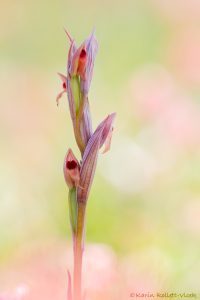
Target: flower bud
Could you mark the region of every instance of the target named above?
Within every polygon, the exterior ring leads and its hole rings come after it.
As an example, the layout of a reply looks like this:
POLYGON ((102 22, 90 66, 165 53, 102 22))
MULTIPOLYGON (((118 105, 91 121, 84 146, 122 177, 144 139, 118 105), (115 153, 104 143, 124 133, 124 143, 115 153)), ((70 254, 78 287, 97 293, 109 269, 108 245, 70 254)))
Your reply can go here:
POLYGON ((96 168, 97 160, 99 151, 102 146, 105 145, 104 153, 109 150, 111 141, 112 132, 113 124, 115 117, 116 113, 111 113, 113 114, 108 115, 99 125, 91 137, 88 143, 84 152, 83 159, 81 164, 80 175, 80 182, 78 187, 77 196, 78 202, 86 202, 88 198, 90 190, 93 180, 96 168))

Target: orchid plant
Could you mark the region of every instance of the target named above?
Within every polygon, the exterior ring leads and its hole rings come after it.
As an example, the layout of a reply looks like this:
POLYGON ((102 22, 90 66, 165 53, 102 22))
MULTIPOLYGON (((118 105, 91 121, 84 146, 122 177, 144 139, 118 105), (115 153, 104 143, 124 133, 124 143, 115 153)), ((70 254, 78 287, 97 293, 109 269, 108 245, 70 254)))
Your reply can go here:
POLYGON ((92 130, 92 123, 89 105, 88 96, 90 86, 93 72, 94 62, 98 48, 97 41, 93 32, 77 49, 75 42, 66 31, 68 37, 70 42, 70 46, 68 54, 67 73, 66 75, 58 73, 62 82, 62 91, 57 95, 57 106, 60 99, 64 93, 67 93, 70 113, 76 142, 81 154, 81 161, 78 160, 70 148, 67 152, 64 161, 64 177, 69 190, 69 215, 73 240, 74 265, 73 276, 73 282, 72 282, 70 273, 68 270, 68 300, 80 300, 84 299, 82 291, 82 260, 84 247, 85 215, 87 202, 94 176, 99 152, 100 148, 105 145, 103 153, 109 150, 111 142, 115 113, 108 115, 98 126, 94 132, 92 130))

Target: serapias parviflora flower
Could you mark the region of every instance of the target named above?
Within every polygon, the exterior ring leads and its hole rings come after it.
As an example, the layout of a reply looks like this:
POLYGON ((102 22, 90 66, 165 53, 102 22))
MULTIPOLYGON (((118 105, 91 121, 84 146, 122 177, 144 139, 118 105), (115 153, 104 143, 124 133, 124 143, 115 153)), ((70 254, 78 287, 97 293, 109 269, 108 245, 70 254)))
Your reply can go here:
POLYGON ((97 160, 100 148, 105 144, 104 153, 109 150, 112 135, 113 127, 113 122, 115 117, 114 113, 104 119, 97 128, 90 139, 85 150, 81 164, 80 164, 74 155, 71 149, 68 150, 64 160, 64 164, 63 168, 65 180, 69 188, 69 209, 70 221, 73 234, 76 234, 77 218, 78 202, 82 202, 86 203, 89 195, 90 190, 93 180, 96 168, 97 160))
POLYGON ((65 180, 69 188, 70 189, 79 185, 80 179, 80 165, 78 161, 73 153, 71 149, 70 148, 67 152, 66 156, 65 156, 63 169, 64 173, 65 180))
POLYGON ((109 150, 112 136, 113 127, 113 123, 115 116, 115 112, 114 114, 109 115, 102 121, 93 134, 90 139, 87 145, 84 153, 82 162, 80 164, 74 155, 71 149, 69 149, 65 157, 64 162, 64 168, 63 166, 65 180, 69 188, 70 189, 74 188, 78 188, 78 197, 77 201, 87 201, 90 189, 93 179, 96 167, 96 164, 100 148, 105 145, 104 153, 109 150))
POLYGON ((79 48, 76 47, 75 42, 69 35, 66 31, 69 38, 71 44, 68 55, 67 74, 65 75, 58 73, 62 81, 62 91, 58 94, 57 99, 57 105, 59 102, 59 100, 65 92, 67 93, 69 105, 70 113, 73 125, 74 132, 77 144, 82 154, 83 153, 90 138, 92 134, 92 124, 91 120, 89 104, 88 99, 88 95, 91 82, 95 58, 97 53, 98 45, 95 37, 94 32, 85 40, 79 48))
POLYGON ((73 236, 73 239, 76 233, 77 227, 77 215, 78 211, 77 194, 77 187, 79 186, 80 178, 80 166, 78 161, 74 155, 71 149, 69 149, 65 157, 64 162, 63 168, 65 181, 68 186, 69 190, 68 198, 69 206, 69 213, 71 228, 73 236))

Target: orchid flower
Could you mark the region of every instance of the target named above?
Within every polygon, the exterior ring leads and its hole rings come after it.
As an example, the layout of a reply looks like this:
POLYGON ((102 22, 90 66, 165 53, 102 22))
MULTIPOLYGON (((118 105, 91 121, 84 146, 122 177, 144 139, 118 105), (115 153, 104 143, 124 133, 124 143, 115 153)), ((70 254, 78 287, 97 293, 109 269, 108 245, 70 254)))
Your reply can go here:
POLYGON ((60 99, 65 92, 67 93, 69 105, 70 113, 74 130, 75 138, 78 146, 82 154, 83 154, 88 141, 90 139, 92 132, 92 128, 88 96, 89 89, 91 82, 94 64, 94 62, 98 47, 96 39, 93 32, 82 44, 78 49, 75 44, 76 43, 72 39, 66 31, 69 38, 71 44, 68 55, 67 74, 63 75, 59 73, 60 78, 61 77, 63 90, 57 95, 57 105, 60 99))
POLYGON ((78 161, 74 155, 71 149, 69 149, 66 155, 63 168, 65 180, 69 188, 70 189, 78 186, 80 179, 80 166, 78 161))
POLYGON ((69 190, 69 214, 73 240, 74 260, 73 285, 73 294, 72 291, 72 284, 70 272, 68 270, 68 296, 67 300, 84 300, 81 290, 82 258, 84 246, 85 213, 87 202, 95 173, 99 152, 102 146, 105 145, 103 153, 107 152, 110 148, 113 129, 113 122, 115 118, 115 112, 109 115, 99 124, 94 132, 92 132, 92 125, 88 97, 89 90, 91 83, 94 65, 94 62, 98 47, 94 32, 77 48, 74 41, 66 31, 68 37, 70 41, 70 48, 68 53, 67 74, 65 75, 58 73, 62 82, 62 90, 57 97, 57 104, 64 93, 67 93, 70 113, 76 141, 81 154, 82 160, 79 162, 70 148, 67 152, 64 161, 63 169, 64 173, 64 177, 69 190))

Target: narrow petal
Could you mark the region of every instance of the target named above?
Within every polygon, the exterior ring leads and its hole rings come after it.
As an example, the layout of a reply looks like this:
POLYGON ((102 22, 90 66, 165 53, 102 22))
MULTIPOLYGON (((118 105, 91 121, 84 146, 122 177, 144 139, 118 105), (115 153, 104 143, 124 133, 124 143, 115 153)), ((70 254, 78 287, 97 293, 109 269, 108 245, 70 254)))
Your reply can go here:
POLYGON ((95 58, 98 50, 98 44, 94 34, 94 32, 92 32, 92 33, 85 43, 85 48, 87 55, 87 60, 85 70, 85 81, 84 79, 81 85, 82 91, 82 92, 87 94, 89 90, 91 82, 93 71, 95 58))
POLYGON ((78 188, 78 195, 77 200, 81 202, 86 202, 88 197, 96 168, 96 166, 99 150, 103 144, 104 144, 109 133, 112 127, 112 124, 114 120, 115 116, 115 114, 111 114, 105 119, 100 124, 90 139, 85 150, 83 157, 83 159, 80 172, 80 184, 81 188, 78 188))
POLYGON ((59 104, 60 100, 65 92, 67 91, 64 90, 62 91, 57 95, 56 99, 57 107, 59 104))
POLYGON ((66 29, 64 27, 64 30, 70 42, 72 43, 73 41, 72 37, 70 35, 66 29))
MULTIPOLYGON (((58 72, 58 74, 61 79, 63 84, 66 84, 67 81, 67 77, 64 75, 58 72)), ((65 88, 66 88, 66 87, 65 86, 65 88)))
POLYGON ((75 40, 71 37, 67 30, 64 27, 64 30, 70 42, 70 47, 68 53, 68 61, 67 68, 68 74, 70 73, 70 69, 71 69, 72 62, 74 55, 77 50, 77 48, 75 44, 75 40))
POLYGON ((113 127, 112 127, 106 139, 104 144, 105 146, 105 147, 102 153, 104 154, 105 153, 109 151, 111 146, 112 136, 113 131, 113 127))
POLYGON ((75 43, 75 41, 72 41, 70 47, 68 54, 68 60, 67 69, 68 75, 71 75, 73 66, 73 59, 75 54, 77 50, 75 43))
POLYGON ((68 100, 70 113, 74 129, 76 125, 75 121, 76 119, 76 113, 75 102, 73 93, 71 83, 70 78, 67 78, 67 90, 68 100))
POLYGON ((59 77, 60 77, 62 82, 62 86, 63 90, 58 94, 56 98, 57 106, 59 105, 59 101, 62 96, 67 90, 67 77, 64 75, 60 73, 58 73, 59 77))
POLYGON ((101 142, 100 147, 100 149, 109 137, 109 135, 112 130, 113 126, 112 127, 115 117, 116 117, 116 113, 113 113, 111 114, 107 117, 105 121, 105 126, 104 124, 104 120, 99 126, 103 126, 104 125, 104 129, 103 129, 101 142))

